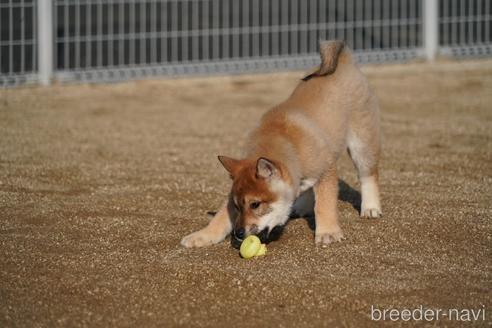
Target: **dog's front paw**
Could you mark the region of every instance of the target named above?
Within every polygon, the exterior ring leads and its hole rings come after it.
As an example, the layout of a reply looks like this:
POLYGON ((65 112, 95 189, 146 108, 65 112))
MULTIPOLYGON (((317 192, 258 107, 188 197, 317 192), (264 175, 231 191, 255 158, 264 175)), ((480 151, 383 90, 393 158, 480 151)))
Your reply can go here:
POLYGON ((187 248, 195 247, 199 247, 208 246, 219 242, 222 240, 217 240, 214 236, 204 229, 203 229, 190 234, 184 237, 181 241, 181 245, 187 248))
POLYGON ((382 211, 378 208, 363 208, 361 211, 361 215, 359 215, 363 218, 378 218, 382 217, 382 211))
POLYGON ((315 243, 324 246, 326 246, 331 243, 335 242, 339 242, 345 239, 341 230, 339 229, 331 232, 316 232, 315 237, 315 243))

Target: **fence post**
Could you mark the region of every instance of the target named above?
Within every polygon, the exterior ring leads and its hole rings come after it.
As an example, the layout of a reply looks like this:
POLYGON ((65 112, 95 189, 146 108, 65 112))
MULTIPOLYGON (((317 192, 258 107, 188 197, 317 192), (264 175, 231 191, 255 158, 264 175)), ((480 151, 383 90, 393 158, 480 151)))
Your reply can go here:
POLYGON ((438 0, 423 0, 424 4, 424 10, 423 14, 424 24, 423 34, 424 41, 425 53, 427 60, 432 61, 434 60, 437 54, 438 48, 438 9, 438 0))
POLYGON ((38 13, 37 17, 38 25, 37 27, 38 31, 38 64, 39 80, 42 85, 49 85, 51 82, 53 71, 53 31, 52 8, 52 0, 38 0, 38 13))

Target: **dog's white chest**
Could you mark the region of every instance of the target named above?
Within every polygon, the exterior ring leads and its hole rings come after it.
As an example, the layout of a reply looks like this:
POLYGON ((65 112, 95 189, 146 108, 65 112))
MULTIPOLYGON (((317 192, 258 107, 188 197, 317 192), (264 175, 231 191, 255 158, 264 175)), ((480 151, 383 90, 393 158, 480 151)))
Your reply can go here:
POLYGON ((300 193, 301 193, 313 187, 316 183, 318 179, 312 178, 305 178, 301 180, 300 187, 300 193))

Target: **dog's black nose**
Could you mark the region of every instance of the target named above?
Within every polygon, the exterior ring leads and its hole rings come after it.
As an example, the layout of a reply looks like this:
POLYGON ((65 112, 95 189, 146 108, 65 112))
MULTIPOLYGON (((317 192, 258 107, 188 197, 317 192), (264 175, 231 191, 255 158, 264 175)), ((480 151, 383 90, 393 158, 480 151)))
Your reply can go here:
POLYGON ((240 229, 236 229, 234 233, 236 238, 241 240, 244 239, 246 233, 244 228, 238 228, 240 229))

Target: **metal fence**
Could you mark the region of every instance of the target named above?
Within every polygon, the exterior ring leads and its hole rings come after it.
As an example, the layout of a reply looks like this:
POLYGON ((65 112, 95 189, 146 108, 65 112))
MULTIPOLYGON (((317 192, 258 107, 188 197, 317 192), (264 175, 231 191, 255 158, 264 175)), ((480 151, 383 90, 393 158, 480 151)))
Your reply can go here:
POLYGON ((352 47, 360 62, 380 62, 427 56, 431 60, 437 53, 458 56, 491 55, 491 0, 139 0, 0 0, 0 85, 7 86, 33 82, 48 84, 54 79, 61 81, 105 81, 138 78, 150 75, 172 75, 228 73, 298 69, 316 65, 318 61, 317 49, 319 39, 343 39, 352 47))
POLYGON ((445 55, 464 56, 483 56, 492 54, 492 42, 491 38, 492 30, 492 0, 440 0, 439 4, 440 8, 439 15, 439 19, 440 53, 445 55))
POLYGON ((17 1, 10 1, 0 0, 0 86, 5 86, 38 81, 38 55, 37 51, 38 47, 37 36, 37 4, 35 0, 17 1))

